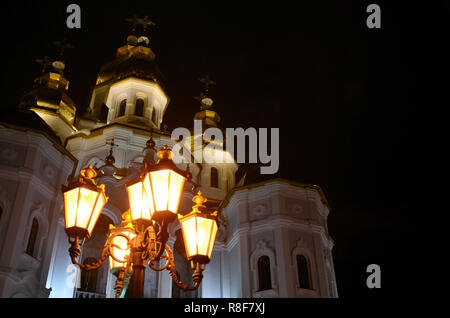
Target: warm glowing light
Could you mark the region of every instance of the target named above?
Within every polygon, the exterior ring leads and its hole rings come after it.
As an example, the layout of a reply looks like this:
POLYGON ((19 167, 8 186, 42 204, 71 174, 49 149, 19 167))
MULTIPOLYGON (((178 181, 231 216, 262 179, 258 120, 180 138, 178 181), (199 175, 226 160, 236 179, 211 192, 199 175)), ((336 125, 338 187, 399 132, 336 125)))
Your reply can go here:
POLYGON ((160 171, 155 171, 150 173, 151 189, 147 189, 155 193, 155 210, 159 211, 168 210, 169 194, 169 188, 170 184, 169 182, 170 170, 164 170, 160 171))
POLYGON ((204 256, 210 259, 214 243, 215 238, 217 231, 217 224, 215 220, 207 218, 197 215, 192 215, 181 221, 181 225, 186 248, 187 258, 191 259, 197 256, 204 256))
POLYGON ((206 208, 203 204, 208 200, 201 195, 201 191, 192 200, 197 203, 193 208, 193 211, 185 216, 179 217, 179 221, 181 225, 186 251, 188 260, 194 260, 203 263, 209 263, 214 243, 218 228, 218 225, 216 220, 217 212, 211 214, 206 212, 206 208))
POLYGON ((137 220, 141 219, 146 220, 151 220, 154 210, 154 206, 153 201, 152 192, 147 192, 148 187, 145 186, 145 184, 149 184, 148 175, 144 179, 134 183, 127 186, 128 193, 132 220, 137 220))
POLYGON ((110 270, 122 268, 126 267, 129 255, 130 255, 130 250, 128 242, 126 238, 127 236, 130 241, 136 236, 130 228, 125 228, 121 232, 124 236, 120 235, 114 236, 111 243, 112 245, 111 252, 113 257, 109 256, 110 270))
POLYGON ((107 199, 102 187, 97 188, 80 186, 64 192, 65 219, 66 231, 71 232, 78 232, 90 235, 100 215, 102 209, 106 203, 107 199))
POLYGON ((176 217, 185 181, 187 180, 182 171, 177 168, 171 159, 171 152, 166 145, 158 154, 161 159, 156 165, 152 166, 136 181, 128 183, 127 187, 129 198, 132 221, 145 220, 153 220, 158 222, 165 221, 170 222, 177 218, 176 217))
POLYGON ((175 214, 177 213, 179 205, 181 195, 186 178, 179 174, 171 170, 158 170, 156 171, 152 171, 147 174, 147 176, 150 175, 150 179, 151 183, 144 184, 144 188, 147 185, 147 189, 146 189, 148 193, 154 193, 155 211, 169 211, 175 214), (152 185, 150 189, 148 185, 152 185))

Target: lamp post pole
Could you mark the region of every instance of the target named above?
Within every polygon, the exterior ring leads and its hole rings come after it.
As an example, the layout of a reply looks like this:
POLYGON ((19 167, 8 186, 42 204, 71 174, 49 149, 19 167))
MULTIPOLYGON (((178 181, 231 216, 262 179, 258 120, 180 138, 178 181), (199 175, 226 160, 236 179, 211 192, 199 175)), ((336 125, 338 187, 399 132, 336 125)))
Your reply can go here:
POLYGON ((133 262, 133 272, 131 280, 131 284, 130 297, 135 298, 142 298, 143 296, 144 277, 145 273, 145 262, 142 257, 142 251, 139 251, 132 247, 131 252, 133 262))

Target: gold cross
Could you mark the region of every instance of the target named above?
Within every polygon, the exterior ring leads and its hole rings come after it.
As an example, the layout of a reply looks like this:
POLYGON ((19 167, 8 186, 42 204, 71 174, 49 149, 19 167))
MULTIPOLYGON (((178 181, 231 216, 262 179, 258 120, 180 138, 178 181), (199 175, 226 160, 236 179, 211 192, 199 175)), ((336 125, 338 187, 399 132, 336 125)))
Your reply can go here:
POLYGON ((74 47, 75 46, 68 42, 66 38, 65 37, 63 41, 54 41, 53 44, 57 47, 59 47, 60 52, 60 56, 63 56, 64 52, 65 49, 69 49, 74 48, 74 47))
POLYGON ((42 59, 36 59, 35 62, 42 65, 42 73, 44 73, 49 65, 53 64, 52 63, 48 58, 48 56, 46 56, 42 59))
POLYGON ((204 86, 205 90, 205 92, 208 92, 210 86, 212 85, 216 85, 216 82, 212 80, 209 76, 210 75, 205 75, 205 76, 198 79, 204 86))
POLYGON ((132 25, 132 32, 135 32, 136 30, 136 26, 140 25, 141 26, 143 27, 143 31, 146 32, 147 28, 150 26, 154 26, 157 24, 150 20, 149 20, 148 16, 144 16, 144 18, 139 18, 135 15, 131 18, 124 19, 132 25))

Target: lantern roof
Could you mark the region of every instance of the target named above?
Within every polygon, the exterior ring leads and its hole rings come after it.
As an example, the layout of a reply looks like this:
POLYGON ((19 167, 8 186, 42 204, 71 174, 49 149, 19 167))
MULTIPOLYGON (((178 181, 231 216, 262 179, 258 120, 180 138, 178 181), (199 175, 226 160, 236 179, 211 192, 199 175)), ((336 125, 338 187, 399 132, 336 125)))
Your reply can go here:
POLYGON ((155 165, 147 164, 149 163, 144 163, 143 169, 148 172, 149 172, 168 169, 173 171, 179 174, 188 179, 190 179, 190 174, 189 170, 184 171, 177 167, 173 161, 172 162, 173 153, 166 144, 162 149, 157 152, 159 159, 155 165))
POLYGON ((196 196, 193 197, 192 201, 197 204, 192 207, 192 211, 189 213, 184 215, 178 214, 178 218, 180 219, 190 217, 196 214, 202 217, 213 219, 219 224, 218 219, 217 221, 218 212, 217 210, 213 212, 212 213, 207 211, 207 208, 205 204, 208 200, 207 198, 203 196, 200 190, 199 190, 196 196))

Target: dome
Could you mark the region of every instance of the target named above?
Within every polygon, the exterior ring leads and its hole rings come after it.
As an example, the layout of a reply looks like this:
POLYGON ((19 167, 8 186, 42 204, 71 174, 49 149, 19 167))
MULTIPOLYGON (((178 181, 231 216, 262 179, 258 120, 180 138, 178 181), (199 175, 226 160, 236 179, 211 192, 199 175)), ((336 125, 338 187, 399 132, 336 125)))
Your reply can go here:
POLYGON ((150 48, 143 46, 125 45, 117 50, 116 58, 112 61, 102 66, 99 72, 96 85, 98 85, 106 82, 115 81, 132 76, 141 79, 153 81, 161 86, 164 86, 161 82, 162 76, 154 60, 155 56, 150 48))

